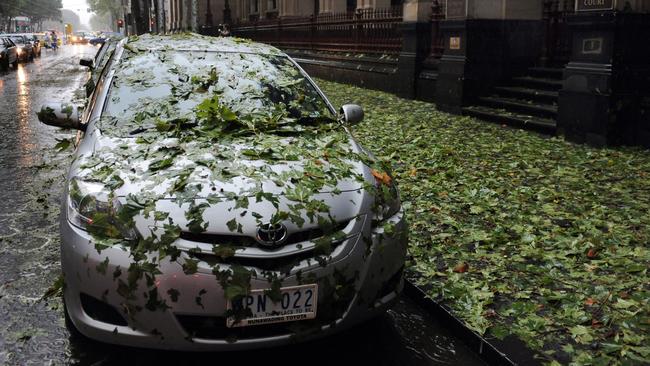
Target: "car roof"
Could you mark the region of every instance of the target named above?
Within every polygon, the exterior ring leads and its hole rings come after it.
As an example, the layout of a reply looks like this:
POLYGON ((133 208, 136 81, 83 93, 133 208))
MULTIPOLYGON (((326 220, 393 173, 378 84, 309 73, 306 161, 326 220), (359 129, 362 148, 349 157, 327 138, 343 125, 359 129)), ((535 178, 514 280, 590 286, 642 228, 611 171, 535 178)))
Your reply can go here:
POLYGON ((182 33, 171 35, 159 35, 147 34, 140 36, 132 36, 128 38, 126 42, 128 46, 141 50, 147 50, 151 51, 160 50, 170 50, 185 51, 246 53, 268 55, 286 56, 286 54, 272 46, 236 37, 215 37, 205 36, 193 33, 182 33))

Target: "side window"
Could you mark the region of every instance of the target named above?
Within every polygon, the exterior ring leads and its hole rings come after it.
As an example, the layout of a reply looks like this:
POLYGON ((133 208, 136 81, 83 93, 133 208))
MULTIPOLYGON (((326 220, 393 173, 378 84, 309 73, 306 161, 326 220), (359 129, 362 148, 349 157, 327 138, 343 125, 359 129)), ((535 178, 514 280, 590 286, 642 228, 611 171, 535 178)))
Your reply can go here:
POLYGON ((105 82, 106 76, 110 70, 113 59, 115 55, 115 50, 110 54, 110 58, 102 70, 97 83, 84 110, 82 117, 82 123, 88 123, 91 115, 94 109, 99 97, 105 94, 105 82))
POLYGON ((99 62, 104 55, 102 54, 106 51, 107 45, 107 43, 104 43, 100 48, 95 57, 94 63, 96 67, 97 66, 99 62))

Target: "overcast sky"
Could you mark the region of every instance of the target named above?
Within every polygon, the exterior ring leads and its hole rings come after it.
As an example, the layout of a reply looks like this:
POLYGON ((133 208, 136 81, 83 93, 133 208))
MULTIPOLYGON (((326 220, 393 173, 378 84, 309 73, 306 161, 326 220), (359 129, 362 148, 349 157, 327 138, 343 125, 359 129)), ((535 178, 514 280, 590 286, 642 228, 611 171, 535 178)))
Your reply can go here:
POLYGON ((89 24, 89 20, 92 14, 87 12, 88 5, 85 0, 62 0, 63 8, 71 10, 77 14, 80 18, 81 22, 88 26, 89 24))

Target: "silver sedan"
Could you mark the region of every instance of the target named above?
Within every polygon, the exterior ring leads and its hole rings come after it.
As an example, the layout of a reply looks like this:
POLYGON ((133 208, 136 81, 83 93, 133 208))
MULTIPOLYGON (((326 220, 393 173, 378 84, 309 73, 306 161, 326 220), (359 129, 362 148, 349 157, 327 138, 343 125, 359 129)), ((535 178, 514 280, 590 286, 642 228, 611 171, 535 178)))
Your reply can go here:
POLYGON ((147 35, 123 40, 116 48, 100 76, 85 109, 65 104, 44 105, 38 119, 47 124, 84 131, 69 172, 67 188, 62 199, 61 232, 61 259, 65 282, 64 298, 69 325, 89 338, 115 344, 177 350, 231 350, 272 346, 328 335, 379 315, 394 303, 402 288, 407 239, 407 229, 396 188, 387 165, 371 156, 356 142, 347 127, 363 119, 363 110, 357 105, 344 105, 338 113, 308 75, 290 57, 273 47, 235 38, 212 38, 189 34, 166 36, 147 35))

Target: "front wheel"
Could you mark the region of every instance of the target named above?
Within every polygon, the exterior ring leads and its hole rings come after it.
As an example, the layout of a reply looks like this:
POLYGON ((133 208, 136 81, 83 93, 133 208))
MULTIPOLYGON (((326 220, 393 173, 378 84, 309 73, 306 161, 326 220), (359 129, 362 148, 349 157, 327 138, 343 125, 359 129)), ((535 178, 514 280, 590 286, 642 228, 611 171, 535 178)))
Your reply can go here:
POLYGON ((0 71, 7 71, 9 67, 9 62, 7 58, 5 58, 0 64, 0 71))

